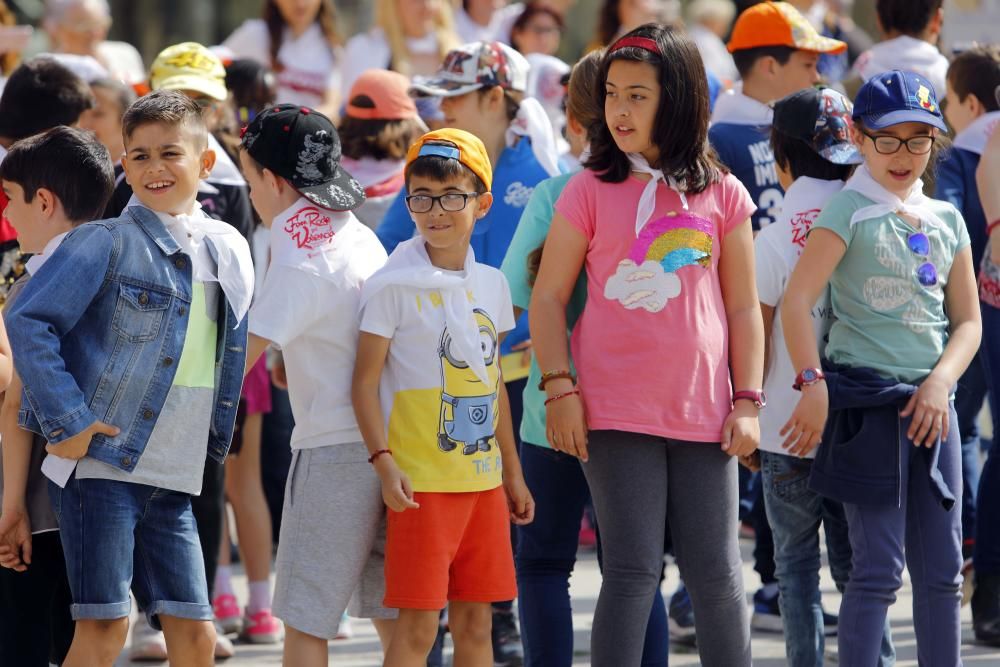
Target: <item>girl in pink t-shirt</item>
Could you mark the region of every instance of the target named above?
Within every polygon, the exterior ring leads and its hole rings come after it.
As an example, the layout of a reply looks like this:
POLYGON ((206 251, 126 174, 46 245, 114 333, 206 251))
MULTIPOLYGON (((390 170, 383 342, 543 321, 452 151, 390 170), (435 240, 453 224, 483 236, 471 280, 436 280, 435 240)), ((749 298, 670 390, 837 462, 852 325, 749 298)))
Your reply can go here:
POLYGON ((571 179, 558 202, 529 310, 532 335, 547 394, 547 435, 554 448, 581 458, 600 522, 604 561, 604 579, 593 624, 592 653, 594 667, 640 665, 646 620, 659 582, 665 522, 669 516, 678 563, 693 600, 701 664, 734 667, 750 664, 750 646, 737 537, 737 457, 750 457, 759 441, 758 408, 762 404, 763 330, 754 278, 751 215, 755 209, 744 187, 716 163, 707 144, 708 94, 704 69, 695 45, 673 29, 648 24, 627 34, 610 47, 602 63, 605 124, 593 142, 586 170, 571 179), (570 338, 580 383, 568 377, 565 308, 580 269, 588 275, 588 303, 570 338))

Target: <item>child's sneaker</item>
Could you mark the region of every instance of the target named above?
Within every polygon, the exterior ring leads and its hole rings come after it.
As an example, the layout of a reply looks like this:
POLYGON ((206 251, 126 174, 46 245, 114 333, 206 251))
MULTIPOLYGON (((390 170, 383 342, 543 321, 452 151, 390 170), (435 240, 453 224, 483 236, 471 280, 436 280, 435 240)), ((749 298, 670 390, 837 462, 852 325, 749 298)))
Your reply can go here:
POLYGON ((164 636, 162 632, 154 629, 149 625, 145 614, 140 613, 132 631, 132 637, 129 657, 130 661, 144 662, 161 662, 166 661, 168 656, 164 636))
POLYGON ((270 609, 263 609, 253 614, 247 609, 243 621, 243 629, 240 634, 241 638, 253 644, 275 644, 281 641, 283 634, 283 628, 281 622, 273 616, 270 609))
POLYGON ((781 618, 777 592, 769 597, 762 588, 753 595, 754 605, 751 628, 758 631, 767 632, 783 633, 783 624, 781 618))
POLYGON ((217 625, 217 633, 214 654, 215 660, 224 660, 233 657, 235 650, 233 643, 228 637, 219 630, 217 625))
POLYGON ((492 638, 494 662, 495 667, 520 667, 523 663, 523 650, 520 636, 512 610, 498 610, 494 609, 492 617, 492 638))
POLYGON ((696 646, 696 635, 693 608, 688 592, 682 582, 680 586, 670 598, 668 616, 669 635, 671 643, 679 644, 692 647, 696 646))
POLYGON ((240 632, 242 625, 242 615, 238 604, 236 598, 233 594, 221 594, 216 596, 213 602, 213 609, 217 626, 221 630, 222 634, 230 634, 240 632))
POLYGON ((342 616, 341 620, 339 624, 337 633, 334 639, 337 640, 344 640, 353 638, 354 634, 350 618, 345 612, 342 616))

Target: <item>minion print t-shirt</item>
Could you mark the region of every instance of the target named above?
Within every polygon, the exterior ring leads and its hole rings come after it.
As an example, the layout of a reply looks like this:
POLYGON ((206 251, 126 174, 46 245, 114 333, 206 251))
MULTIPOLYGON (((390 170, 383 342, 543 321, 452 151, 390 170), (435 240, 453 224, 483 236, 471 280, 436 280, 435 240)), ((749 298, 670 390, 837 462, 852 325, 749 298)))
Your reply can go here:
POLYGON ((515 327, 508 283, 500 270, 473 262, 474 275, 466 292, 479 333, 479 340, 488 382, 484 383, 459 354, 446 323, 444 299, 438 290, 393 284, 380 289, 364 304, 360 330, 392 340, 381 379, 380 398, 386 424, 388 445, 398 466, 408 475, 416 492, 473 492, 494 489, 502 483, 501 457, 495 434, 499 418, 499 335, 515 327))

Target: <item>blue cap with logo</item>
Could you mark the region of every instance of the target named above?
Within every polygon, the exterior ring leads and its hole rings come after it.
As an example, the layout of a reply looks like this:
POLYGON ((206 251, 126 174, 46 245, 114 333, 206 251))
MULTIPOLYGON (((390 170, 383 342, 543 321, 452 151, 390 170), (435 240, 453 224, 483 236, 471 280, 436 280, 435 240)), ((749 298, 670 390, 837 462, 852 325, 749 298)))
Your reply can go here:
POLYGON ((947 129, 932 84, 923 77, 915 73, 898 70, 892 70, 872 77, 859 90, 854 103, 853 120, 862 122, 869 129, 880 130, 893 125, 908 122, 917 122, 933 126, 946 133, 947 129))

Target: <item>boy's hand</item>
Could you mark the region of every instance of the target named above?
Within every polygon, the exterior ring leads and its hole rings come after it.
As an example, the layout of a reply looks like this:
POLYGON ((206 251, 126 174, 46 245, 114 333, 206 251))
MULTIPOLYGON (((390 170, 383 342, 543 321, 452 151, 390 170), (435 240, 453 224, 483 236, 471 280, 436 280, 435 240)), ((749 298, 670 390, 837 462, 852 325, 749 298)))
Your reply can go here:
POLYGON ((785 437, 782 447, 787 450, 789 455, 802 457, 811 452, 820 442, 827 418, 829 405, 826 382, 822 381, 802 388, 802 395, 791 417, 781 430, 780 435, 785 437))
POLYGON ((535 503, 522 475, 510 477, 505 476, 503 484, 509 507, 511 522, 517 525, 526 525, 533 521, 535 509, 535 503))
POLYGON ((727 454, 741 458, 748 457, 757 450, 760 441, 759 410, 754 404, 748 401, 740 400, 734 406, 723 426, 721 447, 727 454))
POLYGON ((755 450, 752 454, 745 456, 739 456, 739 463, 750 470, 752 472, 758 472, 761 468, 761 459, 759 450, 755 450))
POLYGON ((98 420, 79 433, 56 444, 46 444, 46 451, 58 457, 76 460, 81 459, 86 455, 93 437, 98 434, 114 437, 120 433, 120 429, 116 427, 102 422, 98 420))
POLYGON ((0 514, 0 566, 22 572, 26 570, 32 559, 32 540, 30 524, 25 507, 4 507, 0 514))
POLYGON ((917 446, 933 447, 939 435, 943 440, 947 439, 949 430, 950 407, 949 402, 950 386, 932 373, 919 387, 900 414, 903 418, 913 416, 906 436, 917 446))
POLYGON ((407 509, 416 509, 421 506, 413 500, 414 495, 409 478, 395 463, 389 453, 376 459, 375 466, 382 483, 382 491, 383 501, 389 509, 401 513, 407 509))

